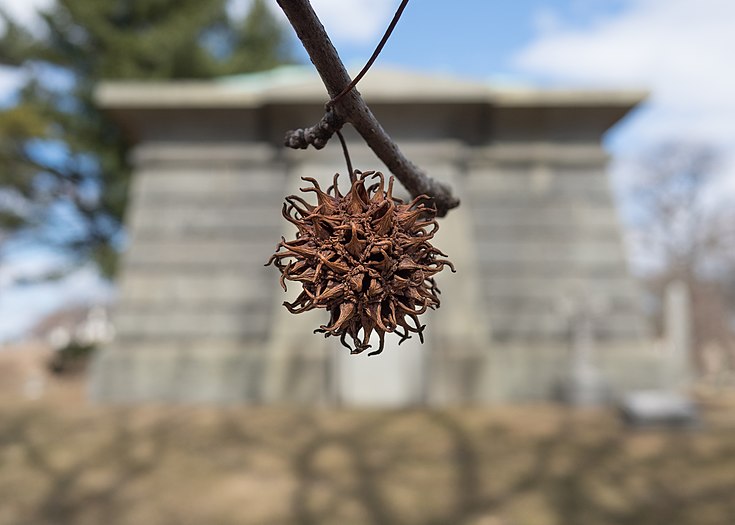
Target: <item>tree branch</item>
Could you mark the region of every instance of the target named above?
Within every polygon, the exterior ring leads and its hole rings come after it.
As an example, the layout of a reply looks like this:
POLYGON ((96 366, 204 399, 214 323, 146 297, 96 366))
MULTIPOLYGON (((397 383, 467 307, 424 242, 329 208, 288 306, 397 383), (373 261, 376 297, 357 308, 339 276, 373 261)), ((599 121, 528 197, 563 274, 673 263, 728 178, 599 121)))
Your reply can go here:
MULTIPOLYGON (((398 179, 413 197, 423 194, 432 198, 437 209, 437 216, 443 216, 451 209, 459 205, 459 200, 453 196, 450 187, 431 178, 405 157, 398 147, 382 127, 356 89, 353 89, 334 103, 335 118, 331 118, 331 122, 350 122, 376 155, 398 179)), ((277 0, 297 34, 322 80, 331 98, 336 97, 352 81, 330 39, 308 0, 277 0)), ((286 138, 286 146, 304 148, 310 143, 319 149, 341 126, 325 126, 326 116, 316 126, 303 130, 290 131, 286 138), (309 136, 317 139, 309 143, 309 136)))

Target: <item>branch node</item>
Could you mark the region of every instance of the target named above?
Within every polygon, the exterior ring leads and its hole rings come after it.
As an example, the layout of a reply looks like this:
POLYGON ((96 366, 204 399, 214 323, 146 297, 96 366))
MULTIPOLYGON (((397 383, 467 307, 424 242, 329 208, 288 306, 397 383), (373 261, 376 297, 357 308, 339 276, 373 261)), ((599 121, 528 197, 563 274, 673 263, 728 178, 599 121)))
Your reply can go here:
POLYGON ((294 149, 307 149, 309 145, 313 146, 317 150, 323 149, 334 134, 344 126, 345 120, 330 108, 318 123, 311 127, 307 128, 302 128, 288 131, 285 136, 284 145, 289 148, 294 149))

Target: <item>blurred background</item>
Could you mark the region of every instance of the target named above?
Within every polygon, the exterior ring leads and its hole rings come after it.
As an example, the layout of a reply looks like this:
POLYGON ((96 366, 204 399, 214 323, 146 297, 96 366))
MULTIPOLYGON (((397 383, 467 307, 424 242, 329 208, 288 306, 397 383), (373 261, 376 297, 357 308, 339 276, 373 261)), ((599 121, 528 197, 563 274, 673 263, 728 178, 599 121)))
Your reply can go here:
MULTIPOLYGON (((310 334, 325 318, 288 315, 275 269, 263 267, 280 236, 294 236, 279 214, 283 196, 297 192, 304 175, 328 184, 344 163, 336 143, 321 151, 283 151, 284 131, 317 122, 327 95, 275 0, 0 0, 0 497, 0 524, 87 523, 663 524, 731 524, 735 512, 735 223, 735 78, 727 51, 735 47, 735 4, 727 0, 552 0, 411 2, 391 39, 359 89, 402 151, 432 175, 451 184, 463 204, 441 221, 435 244, 457 264, 458 274, 439 277, 443 308, 427 316, 427 344, 391 342, 379 357, 348 356, 336 343, 310 334)), ((314 7, 351 72, 362 67, 397 8, 398 0, 313 0, 314 7)), ((382 169, 356 134, 346 133, 358 168, 382 169)))

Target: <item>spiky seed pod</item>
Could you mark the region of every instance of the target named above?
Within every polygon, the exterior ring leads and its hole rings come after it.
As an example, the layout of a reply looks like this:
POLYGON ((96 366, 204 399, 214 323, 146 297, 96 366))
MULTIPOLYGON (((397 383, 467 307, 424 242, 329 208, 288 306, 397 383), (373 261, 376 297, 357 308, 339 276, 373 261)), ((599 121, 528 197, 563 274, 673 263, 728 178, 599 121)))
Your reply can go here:
POLYGON ((370 347, 369 340, 373 330, 379 335, 380 346, 368 355, 382 353, 385 334, 395 332, 401 337, 399 344, 416 332, 423 343, 424 325, 420 324, 419 315, 440 305, 437 288, 433 277, 447 265, 454 271, 452 263, 437 256, 447 256, 429 243, 438 228, 434 209, 428 206, 429 197, 421 195, 407 204, 392 195, 394 178, 390 177, 386 191, 384 175, 372 171, 361 173, 356 171, 355 179, 346 195, 340 193, 336 174, 332 184, 325 193, 314 178, 302 178, 313 185, 300 191, 316 193, 317 203, 313 205, 296 195, 286 197, 282 212, 284 218, 297 227, 296 239, 291 241, 281 240, 267 264, 274 264, 281 272, 280 284, 286 291, 286 281, 301 282, 303 290, 292 303, 284 302, 284 306, 292 313, 300 313, 318 308, 326 308, 330 313, 329 323, 314 330, 327 336, 339 336, 342 344, 356 354, 370 347), (345 341, 348 335, 353 341, 354 349, 345 341), (366 188, 368 179, 378 180, 366 188))

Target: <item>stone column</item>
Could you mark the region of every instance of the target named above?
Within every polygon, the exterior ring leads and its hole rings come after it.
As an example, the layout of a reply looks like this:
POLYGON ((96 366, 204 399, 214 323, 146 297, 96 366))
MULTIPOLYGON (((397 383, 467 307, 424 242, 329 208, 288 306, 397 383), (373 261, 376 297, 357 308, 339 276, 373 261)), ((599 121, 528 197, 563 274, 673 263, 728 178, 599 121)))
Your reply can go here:
POLYGON ((480 279, 477 283, 487 321, 491 325, 494 392, 498 399, 536 399, 548 397, 565 366, 568 350, 568 317, 556 307, 559 302, 582 290, 588 297, 602 298, 610 306, 598 330, 601 346, 636 341, 645 337, 645 326, 635 282, 628 272, 617 216, 605 171, 606 155, 599 145, 517 142, 475 148, 470 159, 465 204, 471 213, 480 279))
POLYGON ((666 341, 666 349, 667 353, 664 364, 664 386, 668 389, 674 389, 679 388, 686 384, 690 378, 692 342, 691 311, 691 302, 689 288, 685 282, 676 280, 668 284, 665 293, 665 303, 664 330, 666 341))
POLYGON ((559 380, 557 393, 560 400, 571 405, 580 406, 601 405, 612 401, 612 391, 601 371, 597 358, 596 328, 604 318, 605 312, 604 306, 595 304, 591 301, 581 298, 568 306, 570 355, 565 372, 559 380))
MULTIPOLYGON (((286 294, 278 284, 279 274, 273 267, 269 267, 266 283, 275 299, 272 306, 273 328, 267 345, 264 374, 264 394, 266 402, 313 405, 335 404, 338 398, 332 364, 333 355, 337 346, 334 341, 312 332, 329 319, 325 310, 315 310, 293 315, 281 304, 285 301, 292 301, 303 291, 299 283, 287 282, 288 290, 286 294)), ((311 186, 300 177, 314 177, 325 191, 330 184, 334 173, 339 168, 336 162, 324 166, 309 161, 311 152, 298 151, 299 156, 290 155, 288 176, 281 200, 287 195, 299 194, 299 187, 311 186)), ((294 238, 296 230, 293 224, 280 219, 280 235, 289 240, 294 238)), ((315 200, 310 196, 304 196, 309 200, 315 200)), ((343 178, 342 185, 347 184, 343 178)))
POLYGON ((442 308, 427 315, 427 332, 432 344, 427 373, 431 387, 428 400, 432 405, 486 403, 496 398, 496 383, 492 382, 493 352, 490 336, 492 325, 483 302, 482 286, 483 280, 478 263, 478 225, 474 223, 465 175, 460 170, 465 161, 466 149, 461 149, 442 162, 431 162, 432 175, 449 184, 463 203, 440 220, 440 228, 435 237, 434 244, 446 253, 458 272, 454 274, 447 269, 435 278, 441 291, 442 308))
POLYGON ((271 325, 273 274, 263 267, 273 249, 281 231, 280 205, 285 181, 284 169, 275 161, 272 147, 264 145, 145 142, 136 149, 131 202, 126 219, 129 235, 129 249, 123 256, 120 280, 120 296, 112 317, 117 333, 115 341, 100 352, 92 367, 90 391, 92 400, 105 402, 170 401, 214 402, 256 401, 260 398, 264 344, 271 325))

